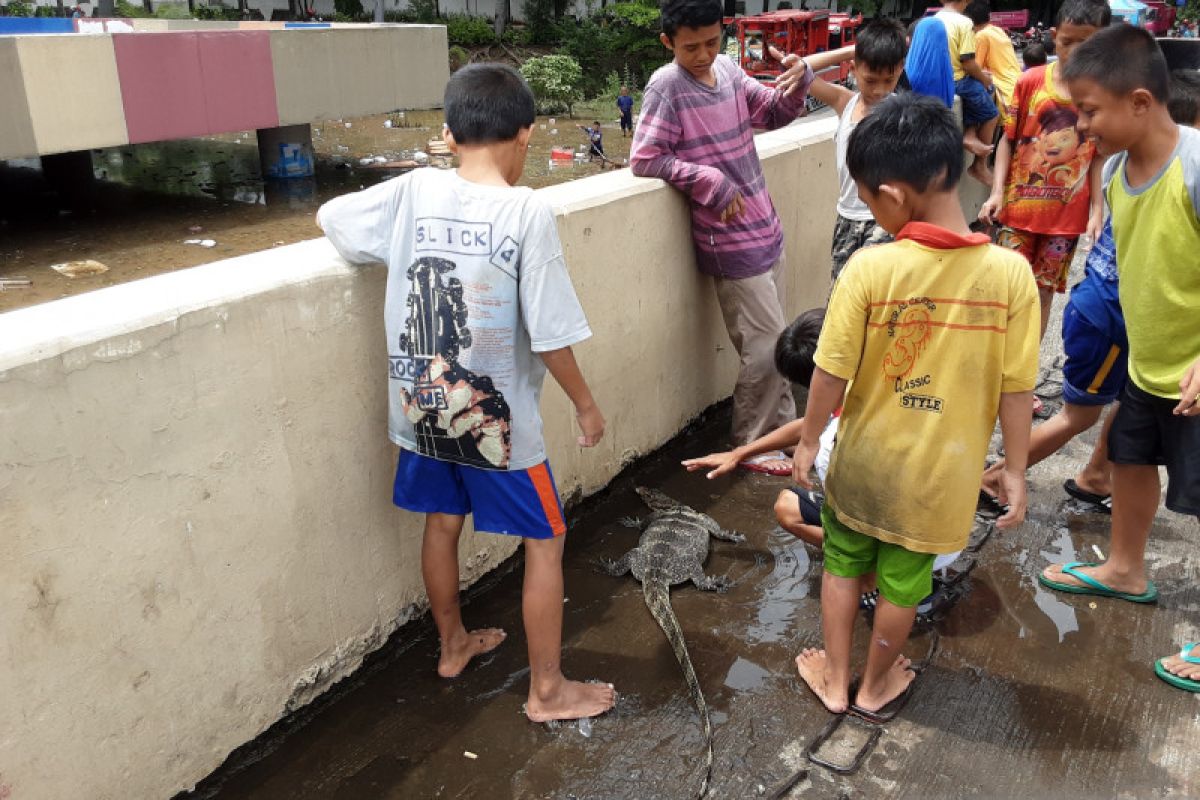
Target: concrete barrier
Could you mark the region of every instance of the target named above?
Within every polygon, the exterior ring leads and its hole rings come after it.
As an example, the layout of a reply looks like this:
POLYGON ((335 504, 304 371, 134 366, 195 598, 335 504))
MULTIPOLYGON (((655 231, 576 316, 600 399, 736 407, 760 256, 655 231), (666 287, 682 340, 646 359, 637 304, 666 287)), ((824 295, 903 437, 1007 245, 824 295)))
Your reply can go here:
MULTIPOLYGON (((195 784, 237 748, 356 668, 363 657, 424 607, 419 561, 421 520, 390 505, 395 450, 386 438, 386 354, 382 323, 385 271, 380 267, 350 268, 320 239, 143 280, 0 315, 0 615, 5 668, 0 676, 0 798, 163 798, 195 784)), ((736 366, 708 280, 694 270, 685 202, 665 185, 620 171, 540 191, 554 205, 571 274, 596 335, 576 351, 610 425, 603 444, 587 452, 574 446, 572 408, 557 387, 548 384, 542 407, 550 455, 566 499, 601 489, 627 462, 666 441, 705 407, 730 393, 736 366)), ((828 251, 837 192, 831 118, 760 136, 757 142, 786 234, 790 314, 823 302, 828 290, 828 251)), ((515 551, 513 539, 468 533, 460 546, 466 584, 515 551)))

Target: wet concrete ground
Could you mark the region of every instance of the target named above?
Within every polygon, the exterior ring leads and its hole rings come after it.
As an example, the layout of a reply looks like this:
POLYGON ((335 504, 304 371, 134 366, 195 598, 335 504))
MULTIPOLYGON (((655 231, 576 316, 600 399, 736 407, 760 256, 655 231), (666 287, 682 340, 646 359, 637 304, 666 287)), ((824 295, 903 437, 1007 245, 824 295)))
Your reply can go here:
MULTIPOLYGON (((1150 542, 1150 571, 1162 594, 1157 606, 1055 594, 1038 587, 1035 576, 1046 563, 1093 557, 1093 546, 1107 553, 1110 517, 1082 509, 1060 489, 1089 455, 1092 437, 1077 441, 1032 471, 1029 519, 1018 531, 992 534, 981 550, 965 596, 937 626, 941 647, 904 712, 884 727, 877 746, 856 775, 840 776, 806 762, 802 752, 831 718, 797 679, 792 659, 801 648, 819 641, 820 565, 815 554, 776 527, 770 508, 786 480, 744 473, 714 482, 683 472, 677 462, 721 445, 728 418, 719 412, 616 481, 605 495, 580 507, 570 529, 566 561, 565 669, 571 676, 613 681, 621 695, 615 711, 595 721, 589 739, 573 726, 550 732, 521 715, 528 675, 520 617, 520 566, 477 592, 464 611, 469 626, 502 625, 512 634, 500 649, 451 682, 435 677, 437 640, 427 620, 401 631, 407 645, 393 645, 324 701, 245 748, 190 796, 225 800, 325 798, 688 798, 698 788, 703 746, 699 724, 671 650, 646 608, 637 582, 600 575, 592 565, 599 556, 617 557, 635 544, 638 534, 618 524, 623 515, 642 513, 633 485, 653 485, 748 536, 744 544, 713 542, 706 571, 731 574, 738 584, 724 596, 677 588, 671 597, 713 715, 716 757, 711 798, 763 798, 800 770, 808 771, 787 797, 942 798, 978 797, 1133 798, 1200 797, 1200 699, 1162 683, 1152 672, 1153 660, 1200 636, 1200 531, 1195 520, 1159 511, 1150 542)), ((867 732, 845 727, 822 754, 840 761, 867 732)), ((929 633, 912 639, 907 652, 919 659, 931 643, 929 633)))

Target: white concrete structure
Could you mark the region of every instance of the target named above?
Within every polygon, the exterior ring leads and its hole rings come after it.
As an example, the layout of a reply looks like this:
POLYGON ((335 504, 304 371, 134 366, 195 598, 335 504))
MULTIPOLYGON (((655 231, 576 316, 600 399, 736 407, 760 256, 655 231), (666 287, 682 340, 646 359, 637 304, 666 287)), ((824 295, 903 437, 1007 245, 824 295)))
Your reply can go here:
MULTIPOLYGON (((0 315, 0 781, 0 797, 24 800, 164 798, 195 784, 240 746, 356 668, 363 657, 424 607, 419 561, 421 520, 389 503, 395 453, 386 436, 386 365, 382 317, 384 269, 347 267, 323 238, 135 282, 0 315)), ((709 284, 694 268, 685 202, 665 185, 620 171, 540 191, 554 206, 574 282, 596 335, 576 350, 610 426, 600 447, 585 451, 574 446, 572 409, 557 387, 548 386, 543 407, 551 458, 566 500, 598 490, 632 459, 655 448, 732 388, 736 365, 709 284)), ((831 118, 760 136, 757 143, 785 232, 790 276, 789 314, 821 303, 828 293, 829 247, 837 191, 831 118)), ((514 551, 513 539, 470 533, 461 541, 466 583, 474 580, 514 551)))

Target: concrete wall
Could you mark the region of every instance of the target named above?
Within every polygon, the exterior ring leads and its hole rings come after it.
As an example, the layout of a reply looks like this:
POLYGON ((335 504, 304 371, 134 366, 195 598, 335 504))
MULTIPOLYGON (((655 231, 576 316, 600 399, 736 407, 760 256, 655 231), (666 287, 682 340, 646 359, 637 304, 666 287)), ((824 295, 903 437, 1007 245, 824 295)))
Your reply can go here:
MULTIPOLYGON (((262 29, 224 30, 229 23, 146 21, 165 28, 159 32, 0 36, 0 110, 0 160, 285 125, 404 109, 439 106, 449 73, 445 26, 353 25, 307 30, 262 29), (79 76, 76 80, 62 80, 63 75, 79 76), (187 29, 165 30, 168 25, 187 29)), ((103 22, 77 21, 88 26, 103 22)))
MULTIPOLYGON (((394 509, 389 502, 395 450, 387 441, 382 267, 351 269, 321 239, 135 282, 0 315, 0 753, 0 797, 15 800, 165 798, 205 777, 234 749, 344 676, 421 607, 420 518, 394 509)), ((731 389, 736 365, 707 280, 694 271, 684 201, 666 186, 621 171, 540 191, 555 207, 571 273, 596 335, 577 349, 579 358, 610 423, 600 447, 585 452, 572 445, 573 410, 559 390, 549 385, 544 398, 545 429, 561 491, 568 498, 598 490, 631 459, 656 447, 731 389)), ((825 119, 759 137, 768 181, 784 225, 789 257, 789 313, 822 303, 828 290, 828 252, 836 193, 832 120, 825 119)), ((465 581, 472 581, 514 551, 512 539, 468 533, 461 542, 465 581)))

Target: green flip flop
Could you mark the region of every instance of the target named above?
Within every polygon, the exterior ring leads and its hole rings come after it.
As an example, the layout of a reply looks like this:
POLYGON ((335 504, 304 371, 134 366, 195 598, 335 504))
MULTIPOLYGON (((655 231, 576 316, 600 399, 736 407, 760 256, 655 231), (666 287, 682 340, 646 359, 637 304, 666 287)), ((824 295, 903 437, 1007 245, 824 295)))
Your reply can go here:
POLYGON ((1113 589, 1088 575, 1077 570, 1080 567, 1093 567, 1098 565, 1094 563, 1071 562, 1062 566, 1062 572, 1075 578, 1086 585, 1081 586, 1052 580, 1039 573, 1038 582, 1049 589, 1066 593, 1110 597, 1143 604, 1156 602, 1159 593, 1153 581, 1148 581, 1146 592, 1139 594, 1132 594, 1113 589))
MULTIPOLYGON (((1200 693, 1200 680, 1186 678, 1172 674, 1165 667, 1163 663, 1164 659, 1157 659, 1154 666, 1155 672, 1160 679, 1177 688, 1194 693, 1200 693)), ((1200 656, 1191 656, 1191 651, 1198 643, 1191 642, 1184 644, 1179 656, 1184 661, 1189 664, 1200 665, 1200 656)))

